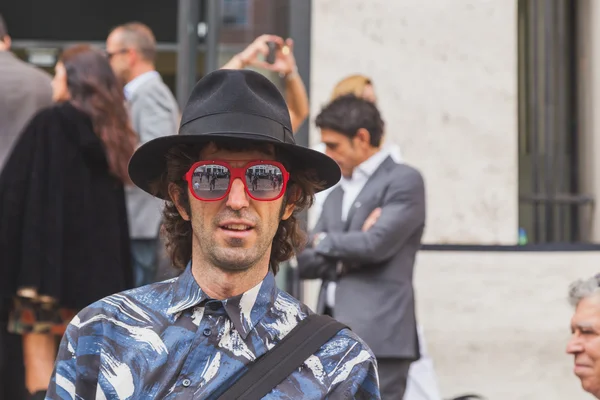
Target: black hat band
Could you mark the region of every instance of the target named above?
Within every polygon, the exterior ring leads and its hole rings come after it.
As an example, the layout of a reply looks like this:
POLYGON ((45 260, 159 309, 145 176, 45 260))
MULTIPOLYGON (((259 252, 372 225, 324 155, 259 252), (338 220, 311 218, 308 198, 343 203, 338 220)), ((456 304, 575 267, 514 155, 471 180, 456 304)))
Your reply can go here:
POLYGON ((236 133, 256 135, 258 139, 270 138, 272 141, 276 140, 282 143, 295 144, 295 141, 292 132, 283 125, 271 119, 251 114, 241 113, 220 113, 205 116, 189 121, 180 127, 179 135, 204 135, 211 136, 215 135, 236 133))

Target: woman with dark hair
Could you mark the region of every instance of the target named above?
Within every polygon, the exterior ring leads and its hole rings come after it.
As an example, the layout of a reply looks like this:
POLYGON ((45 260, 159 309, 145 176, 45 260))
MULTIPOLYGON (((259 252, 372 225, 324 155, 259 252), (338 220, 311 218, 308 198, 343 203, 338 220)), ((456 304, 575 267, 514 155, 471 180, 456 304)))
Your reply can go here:
POLYGON ((127 219, 123 185, 129 182, 127 165, 136 145, 136 136, 129 124, 122 91, 103 53, 83 44, 65 50, 56 66, 53 87, 55 105, 38 113, 24 130, 0 176, 0 296, 14 299, 8 322, 10 332, 22 335, 27 390, 37 398, 43 398, 51 375, 56 352, 56 339, 62 335, 67 324, 79 309, 110 294, 132 287, 127 219))

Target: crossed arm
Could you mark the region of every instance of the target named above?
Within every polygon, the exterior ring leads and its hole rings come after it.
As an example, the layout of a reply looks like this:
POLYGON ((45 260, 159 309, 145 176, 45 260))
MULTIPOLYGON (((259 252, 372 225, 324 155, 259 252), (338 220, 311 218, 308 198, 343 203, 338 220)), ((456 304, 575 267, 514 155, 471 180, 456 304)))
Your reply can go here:
POLYGON ((297 257, 300 277, 302 279, 320 279, 335 280, 335 272, 336 262, 335 260, 326 258, 322 255, 317 253, 314 248, 315 236, 321 233, 327 233, 328 230, 326 220, 322 213, 318 221, 313 230, 316 234, 312 238, 308 247, 301 252, 297 257))
MULTIPOLYGON (((317 234, 321 232, 327 233, 321 241, 312 248, 307 249, 298 256, 301 277, 308 279, 325 277, 332 269, 335 273, 335 266, 338 261, 354 265, 374 264, 383 262, 394 256, 405 244, 415 231, 425 224, 425 198, 424 183, 420 174, 415 169, 406 169, 403 173, 396 177, 388 188, 379 216, 369 229, 363 229, 362 231, 328 232, 318 224, 313 231, 317 234)), ((363 228, 369 226, 372 222, 367 219, 363 228)))

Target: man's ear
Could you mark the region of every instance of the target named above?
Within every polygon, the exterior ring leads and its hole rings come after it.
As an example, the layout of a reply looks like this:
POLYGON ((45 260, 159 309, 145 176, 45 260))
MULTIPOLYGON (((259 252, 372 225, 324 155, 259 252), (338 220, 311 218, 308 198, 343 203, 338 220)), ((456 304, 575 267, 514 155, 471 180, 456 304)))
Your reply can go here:
POLYGON ((290 204, 286 204, 283 211, 282 215, 281 220, 287 220, 293 213, 296 207, 294 202, 290 204))
POLYGON ((299 199, 301 195, 300 190, 295 184, 292 190, 286 191, 283 202, 282 209, 280 213, 280 220, 287 220, 293 213, 296 207, 296 203, 299 199))
POLYGON ((180 215, 184 220, 189 221, 190 217, 186 209, 182 204, 181 197, 183 195, 180 187, 175 183, 171 182, 168 187, 168 192, 172 202, 173 202, 177 209, 180 215))
POLYGON ((8 51, 11 47, 11 43, 12 41, 10 36, 9 35, 5 35, 3 39, 1 37, 0 40, 0 47, 2 47, 2 50, 8 51))
POLYGON ((359 141, 361 144, 370 146, 370 134, 368 130, 364 128, 359 128, 355 136, 355 140, 359 141))

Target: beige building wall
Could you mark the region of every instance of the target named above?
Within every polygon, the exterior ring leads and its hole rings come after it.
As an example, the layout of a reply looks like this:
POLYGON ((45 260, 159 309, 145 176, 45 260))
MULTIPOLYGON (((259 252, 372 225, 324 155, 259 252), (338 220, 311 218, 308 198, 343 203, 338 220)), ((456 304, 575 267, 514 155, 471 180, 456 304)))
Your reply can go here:
MULTIPOLYGON (((380 107, 387 126, 387 141, 398 144, 406 161, 423 171, 427 187, 428 214, 425 243, 515 244, 517 237, 517 34, 516 1, 432 0, 313 0, 311 75, 311 110, 313 118, 328 99, 331 90, 338 80, 350 74, 359 73, 367 74, 374 80, 380 107)), ((319 143, 318 131, 311 126, 311 144, 319 143)))
POLYGON ((599 252, 559 253, 518 252, 441 252, 421 251, 418 257, 415 281, 419 322, 423 325, 430 353, 435 365, 442 394, 446 397, 467 392, 479 393, 489 400, 582 400, 591 398, 580 387, 579 381, 572 373, 573 359, 564 352, 570 333, 570 320, 573 311, 567 300, 567 286, 574 280, 591 276, 598 273, 599 252))

